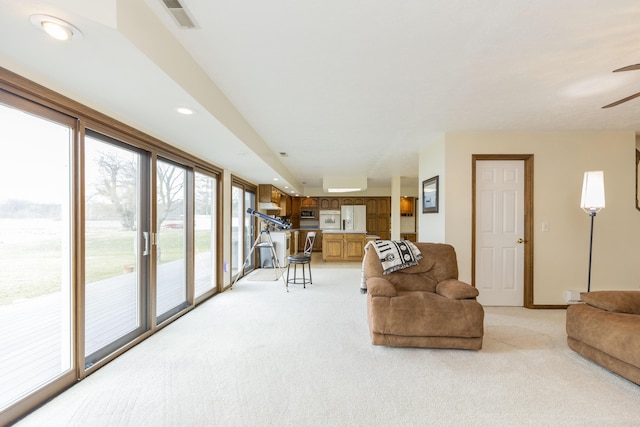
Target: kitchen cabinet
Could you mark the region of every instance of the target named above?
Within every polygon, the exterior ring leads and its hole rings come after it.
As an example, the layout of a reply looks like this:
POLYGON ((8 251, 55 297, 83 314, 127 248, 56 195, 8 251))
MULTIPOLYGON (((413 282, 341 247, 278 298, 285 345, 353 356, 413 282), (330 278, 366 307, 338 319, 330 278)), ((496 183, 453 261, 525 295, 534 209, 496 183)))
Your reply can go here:
POLYGON ((344 197, 340 199, 341 206, 342 205, 364 205, 365 203, 365 198, 361 197, 344 197))
POLYGON ((269 184, 259 184, 259 197, 258 201, 261 203, 272 203, 280 206, 280 199, 283 194, 280 190, 273 186, 269 184))
POLYGON ((298 230, 299 235, 298 236, 298 248, 297 248, 300 253, 304 251, 304 248, 308 231, 302 230, 298 230))
POLYGON ((324 261, 343 261, 343 234, 325 233, 323 237, 323 250, 322 252, 324 261))
POLYGON ((365 205, 367 213, 366 224, 366 229, 368 234, 377 235, 386 240, 390 239, 391 197, 345 197, 341 198, 333 197, 302 197, 292 202, 293 207, 291 217, 291 221, 294 228, 299 227, 299 220, 294 224, 294 218, 300 218, 300 210, 310 211, 314 211, 317 219, 318 210, 339 210, 342 205, 365 205))
POLYGON ((389 197, 379 197, 378 200, 378 215, 390 215, 391 213, 391 198, 389 197))
POLYGON ((346 261, 362 261, 364 254, 365 238, 364 234, 349 233, 344 235, 343 248, 343 259, 346 261))
POLYGON ((322 252, 324 261, 354 261, 361 262, 364 255, 365 237, 365 233, 324 233, 323 238, 323 248, 322 252))
POLYGON ((266 209, 267 213, 271 215, 274 215, 290 217, 293 213, 292 202, 292 197, 270 184, 260 184, 258 188, 258 203, 268 203, 272 205, 277 205, 278 209, 266 209))
POLYGON ((286 195, 281 195, 280 200, 280 216, 291 217, 292 213, 292 197, 288 195, 284 194, 286 195))
POLYGON ((304 197, 302 198, 301 199, 301 208, 306 209, 316 209, 318 204, 318 200, 317 198, 309 197, 304 197))
POLYGON ((306 240, 307 234, 308 232, 312 231, 316 232, 316 237, 313 248, 313 252, 321 252, 323 247, 323 235, 322 230, 298 230, 299 235, 298 236, 298 252, 303 252, 306 240))
POLYGON ((415 199, 412 197, 401 197, 400 200, 400 212, 401 216, 413 216, 414 214, 414 207, 415 199))
POLYGON ((341 203, 340 198, 319 198, 318 201, 318 208, 321 210, 339 210, 341 205, 341 203))
POLYGON ((367 208, 367 234, 378 235, 383 240, 390 240, 390 197, 371 197, 366 199, 365 204, 367 208))
POLYGON ((416 233, 401 233, 400 238, 403 240, 407 240, 413 242, 417 242, 416 233))
POLYGON ((300 197, 291 197, 291 209, 290 222, 293 229, 298 229, 300 226, 300 212, 301 208, 300 203, 300 197))
POLYGON ((367 215, 377 215, 378 205, 378 198, 376 197, 368 197, 365 203, 367 211, 367 215))

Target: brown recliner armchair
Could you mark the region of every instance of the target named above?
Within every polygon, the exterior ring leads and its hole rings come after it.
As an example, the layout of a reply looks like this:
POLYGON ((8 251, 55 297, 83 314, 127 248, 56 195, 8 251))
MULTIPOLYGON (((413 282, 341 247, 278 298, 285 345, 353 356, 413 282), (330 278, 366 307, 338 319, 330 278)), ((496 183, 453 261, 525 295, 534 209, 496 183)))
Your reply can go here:
POLYGON ((372 344, 379 345, 405 347, 443 348, 480 350, 482 346, 484 311, 481 305, 476 301, 477 289, 457 279, 458 275, 457 260, 454 248, 448 244, 425 243, 414 243, 424 256, 416 265, 384 275, 380 259, 372 245, 368 246, 363 264, 363 274, 367 290, 369 326, 372 344))

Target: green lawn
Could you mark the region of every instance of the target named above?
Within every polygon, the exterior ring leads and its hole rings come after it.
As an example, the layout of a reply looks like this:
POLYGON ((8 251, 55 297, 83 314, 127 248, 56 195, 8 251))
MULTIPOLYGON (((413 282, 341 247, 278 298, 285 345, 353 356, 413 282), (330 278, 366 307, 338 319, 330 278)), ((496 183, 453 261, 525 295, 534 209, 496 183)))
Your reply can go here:
MULTIPOLYGON (((0 242, 0 305, 61 290, 60 285, 63 279, 60 239, 54 235, 44 233, 37 236, 7 243, 0 242)), ((122 274, 127 266, 134 266, 136 258, 133 252, 135 232, 129 231, 87 233, 86 237, 85 262, 86 284, 122 274)), ((160 254, 159 263, 166 263, 184 257, 183 230, 162 229, 160 235, 160 254)), ((199 230, 196 234, 196 252, 209 251, 210 232, 199 230)))

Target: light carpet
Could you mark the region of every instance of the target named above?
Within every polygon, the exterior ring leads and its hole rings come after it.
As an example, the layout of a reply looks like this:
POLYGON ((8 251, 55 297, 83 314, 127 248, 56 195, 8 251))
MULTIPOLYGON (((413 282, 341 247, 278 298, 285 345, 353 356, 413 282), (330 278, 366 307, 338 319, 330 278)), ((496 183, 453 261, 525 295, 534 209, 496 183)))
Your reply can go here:
POLYGON ((245 280, 249 281, 258 282, 262 281, 264 282, 275 281, 279 279, 284 275, 286 278, 286 267, 281 269, 265 268, 259 268, 252 272, 247 275, 245 280))
POLYGON ((238 281, 233 290, 218 295, 104 367, 19 422, 18 426, 471 426, 636 426, 640 419, 640 387, 582 358, 566 346, 565 310, 529 310, 521 308, 486 308, 484 348, 480 351, 442 350, 379 347, 370 345, 366 317, 366 296, 359 293, 360 270, 356 268, 315 268, 313 286, 291 286, 288 294, 281 282, 238 281))

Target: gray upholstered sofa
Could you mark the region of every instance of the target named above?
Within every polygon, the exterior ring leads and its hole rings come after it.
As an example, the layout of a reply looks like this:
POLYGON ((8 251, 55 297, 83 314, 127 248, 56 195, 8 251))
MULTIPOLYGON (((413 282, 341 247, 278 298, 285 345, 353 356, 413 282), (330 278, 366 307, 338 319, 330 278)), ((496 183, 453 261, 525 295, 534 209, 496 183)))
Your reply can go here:
POLYGON ((363 278, 366 282, 368 305, 368 319, 372 343, 376 345, 411 347, 469 349, 478 350, 482 348, 484 311, 481 305, 476 301, 477 289, 468 284, 458 280, 457 258, 453 247, 445 244, 427 243, 415 243, 423 257, 416 265, 386 274, 384 274, 380 259, 375 249, 371 246, 367 246, 363 267, 363 278))
POLYGON ((640 291, 596 291, 581 294, 582 303, 569 306, 567 310, 566 323, 567 339, 569 347, 586 358, 618 374, 637 384, 640 384, 640 291))

